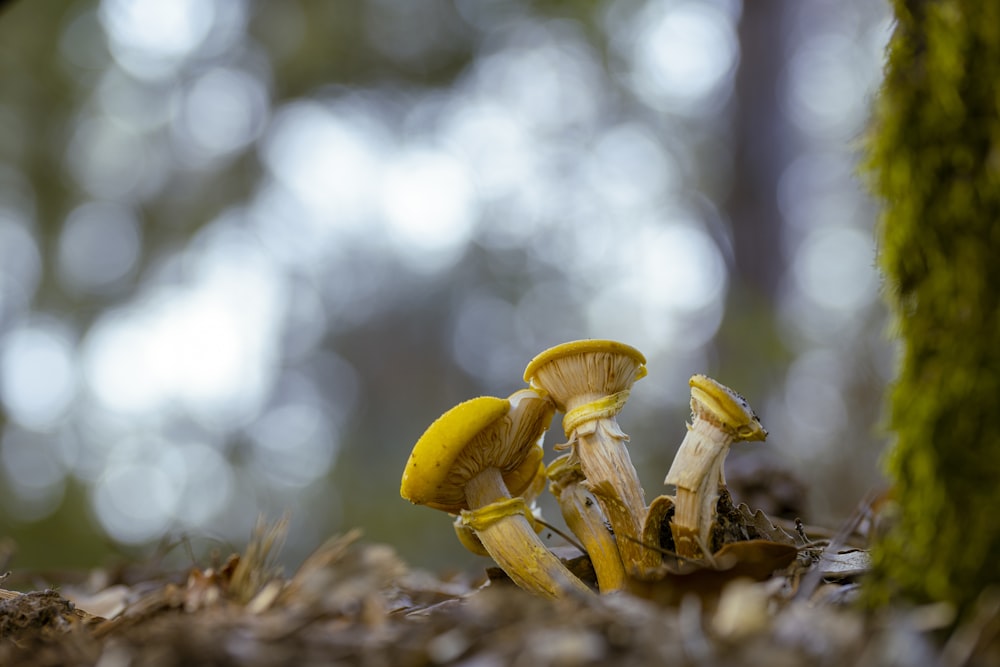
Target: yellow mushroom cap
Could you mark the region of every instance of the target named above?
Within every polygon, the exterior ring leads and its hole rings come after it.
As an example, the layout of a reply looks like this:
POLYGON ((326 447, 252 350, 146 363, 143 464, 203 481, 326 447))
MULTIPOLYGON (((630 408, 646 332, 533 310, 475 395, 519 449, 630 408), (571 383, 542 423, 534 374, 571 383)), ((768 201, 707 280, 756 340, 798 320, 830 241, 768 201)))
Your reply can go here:
POLYGON ((548 392, 560 410, 566 410, 565 402, 570 394, 579 392, 606 395, 627 389, 632 383, 646 375, 645 357, 638 349, 620 342, 600 339, 586 339, 561 344, 548 349, 535 356, 526 367, 523 379, 535 388, 541 388, 548 392))
POLYGON ((526 382, 530 382, 537 373, 538 369, 552 361, 570 356, 597 353, 610 353, 621 354, 633 359, 637 365, 644 367, 635 379, 638 379, 645 376, 645 367, 646 359, 640 351, 633 347, 617 341, 598 339, 584 339, 565 343, 550 348, 538 354, 530 361, 525 370, 523 378, 526 382))
POLYGON ((400 489, 401 496, 412 502, 455 514, 470 507, 465 497, 465 484, 486 467, 495 467, 500 471, 509 492, 514 496, 522 494, 535 480, 543 455, 540 439, 551 421, 554 409, 550 401, 532 390, 527 389, 516 392, 506 399, 485 396, 468 400, 452 408, 432 423, 414 446, 403 473, 400 489))
POLYGON ((767 432, 745 398, 726 386, 704 375, 696 374, 689 379, 691 390, 691 408, 696 415, 731 433, 736 441, 762 441, 766 439, 767 432))

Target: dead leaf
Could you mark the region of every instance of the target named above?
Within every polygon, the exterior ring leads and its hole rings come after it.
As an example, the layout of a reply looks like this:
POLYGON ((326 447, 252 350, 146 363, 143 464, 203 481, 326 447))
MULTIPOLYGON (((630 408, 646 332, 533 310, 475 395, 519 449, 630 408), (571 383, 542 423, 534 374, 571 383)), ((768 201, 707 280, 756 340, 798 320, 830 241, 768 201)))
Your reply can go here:
POLYGON ((660 569, 646 580, 630 579, 628 590, 636 595, 665 604, 678 604, 685 594, 693 593, 698 595, 705 601, 714 601, 729 582, 742 578, 760 581, 767 579, 776 571, 785 568, 795 560, 799 550, 794 546, 765 540, 751 540, 726 545, 712 556, 711 560, 695 561, 666 557, 660 569))
POLYGON ((872 563, 869 551, 858 549, 851 549, 835 553, 824 553, 816 567, 820 568, 821 575, 824 579, 841 581, 855 578, 870 571, 872 563))

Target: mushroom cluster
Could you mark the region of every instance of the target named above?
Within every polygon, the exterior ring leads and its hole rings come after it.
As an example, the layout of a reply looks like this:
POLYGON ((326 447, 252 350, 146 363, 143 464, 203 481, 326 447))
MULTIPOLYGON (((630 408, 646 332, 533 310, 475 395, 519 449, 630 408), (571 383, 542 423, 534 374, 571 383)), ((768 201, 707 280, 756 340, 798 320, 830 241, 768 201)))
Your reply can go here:
POLYGON ((716 521, 716 505, 724 485, 723 462, 732 442, 764 439, 767 434, 743 397, 703 374, 690 378, 692 421, 664 483, 676 486, 676 496, 659 496, 649 508, 626 445, 629 439, 615 419, 625 404, 633 384, 646 375, 645 357, 633 347, 610 340, 580 340, 552 347, 532 359, 523 374, 528 386, 504 398, 485 396, 465 401, 443 414, 426 430, 415 445, 404 470, 400 490, 402 498, 452 514, 459 541, 473 552, 490 556, 519 587, 551 599, 573 593, 587 595, 593 592, 537 536, 543 523, 534 502, 547 480, 565 521, 592 562, 599 592, 606 593, 626 589, 629 578, 644 579, 659 570, 663 556, 659 535, 667 525, 678 555, 690 560, 711 559, 711 539, 716 521), (553 448, 567 451, 545 466, 542 442, 556 411, 563 413, 562 426, 568 441, 553 448))

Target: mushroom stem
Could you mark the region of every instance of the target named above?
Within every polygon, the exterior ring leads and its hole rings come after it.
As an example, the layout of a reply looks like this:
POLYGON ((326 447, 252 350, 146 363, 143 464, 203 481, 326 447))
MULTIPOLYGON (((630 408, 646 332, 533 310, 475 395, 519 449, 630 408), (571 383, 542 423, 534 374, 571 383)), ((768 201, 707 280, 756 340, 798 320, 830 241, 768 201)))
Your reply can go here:
POLYGON ((657 566, 659 555, 643 549, 639 541, 646 511, 641 485, 626 448, 627 436, 619 427, 616 418, 628 397, 631 385, 646 375, 645 358, 638 350, 622 343, 606 340, 582 340, 562 344, 544 351, 531 360, 525 370, 524 378, 532 387, 547 393, 558 409, 564 412, 563 427, 569 442, 563 448, 572 447, 572 456, 579 460, 587 480, 586 487, 596 497, 612 526, 623 563, 629 573, 657 566))
POLYGON ((621 590, 625 585, 625 573, 618 547, 614 538, 605 524, 605 517, 596 499, 583 485, 585 478, 578 461, 574 461, 570 455, 564 455, 554 460, 546 470, 550 481, 550 489, 557 499, 566 525, 582 543, 590 559, 597 577, 599 589, 603 593, 621 590))
POLYGON ((724 460, 732 443, 740 441, 764 441, 768 434, 745 399, 733 390, 706 376, 698 374, 690 377, 692 422, 663 483, 676 485, 676 507, 671 529, 678 555, 689 558, 709 557, 720 489, 724 484, 724 460))
POLYGON ((695 418, 689 427, 667 476, 666 483, 676 484, 675 511, 671 525, 677 555, 688 558, 698 558, 711 549, 711 539, 721 485, 725 484, 723 463, 734 437, 703 419, 695 418))
POLYGON ((511 498, 498 468, 488 467, 467 481, 465 491, 471 509, 462 511, 463 521, 475 530, 483 545, 494 560, 519 587, 549 598, 561 597, 571 590, 583 594, 592 594, 592 590, 570 572, 557 557, 546 548, 532 528, 526 517, 527 505, 522 498, 511 498))
POLYGON ((601 489, 595 496, 610 521, 615 534, 626 538, 616 540, 622 559, 632 570, 657 565, 658 554, 648 552, 636 541, 641 537, 646 511, 641 484, 630 458, 626 443, 629 437, 620 429, 615 416, 629 393, 625 391, 614 396, 601 398, 588 402, 569 402, 563 423, 564 429, 590 489, 601 489))

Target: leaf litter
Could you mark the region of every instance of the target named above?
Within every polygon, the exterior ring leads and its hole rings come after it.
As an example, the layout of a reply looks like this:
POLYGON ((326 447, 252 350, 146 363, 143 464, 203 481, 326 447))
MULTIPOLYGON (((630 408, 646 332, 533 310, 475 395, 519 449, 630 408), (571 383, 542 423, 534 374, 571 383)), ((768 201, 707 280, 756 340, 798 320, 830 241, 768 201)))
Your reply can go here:
MULTIPOLYGON (((664 554, 662 571, 651 581, 632 581, 628 590, 600 596, 571 595, 555 600, 540 599, 515 587, 497 568, 488 568, 488 577, 447 579, 408 566, 390 546, 365 542, 357 529, 327 540, 288 578, 274 563, 288 524, 259 522, 245 550, 209 567, 192 569, 179 578, 163 573, 138 581, 115 580, 105 572, 90 579, 105 584, 96 590, 68 582, 61 590, 0 591, 0 664, 16 667, 58 665, 373 665, 458 665, 480 667, 499 665, 767 665, 995 665, 1000 657, 999 594, 986 592, 972 616, 956 626, 953 610, 942 604, 864 612, 855 604, 859 582, 871 563, 857 535, 831 535, 809 539, 809 530, 736 505, 724 494, 719 503, 721 542, 712 566, 693 565, 664 554)), ((584 581, 595 582, 587 557, 572 547, 552 548, 584 581)))

